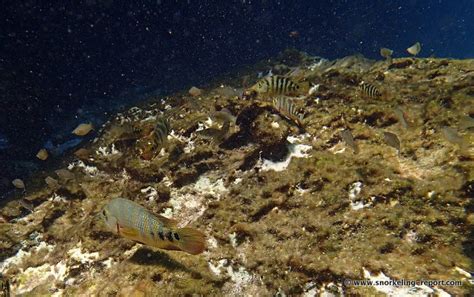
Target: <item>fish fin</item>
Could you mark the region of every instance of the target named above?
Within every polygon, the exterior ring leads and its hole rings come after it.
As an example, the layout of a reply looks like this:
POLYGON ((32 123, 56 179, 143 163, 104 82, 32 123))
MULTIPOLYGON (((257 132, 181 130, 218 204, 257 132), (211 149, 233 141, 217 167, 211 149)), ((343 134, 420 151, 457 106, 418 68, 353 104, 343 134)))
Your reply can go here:
POLYGON ((163 216, 158 214, 154 214, 165 226, 170 227, 176 226, 178 222, 176 220, 169 218, 167 218, 163 216))
POLYGON ((142 241, 138 240, 133 240, 134 242, 139 243, 143 245, 145 245, 147 244, 142 241))
POLYGON ((168 250, 175 250, 179 251, 182 250, 181 248, 173 244, 169 243, 164 243, 154 246, 157 247, 161 249, 168 250))
POLYGON ((138 230, 132 228, 120 226, 118 226, 118 234, 129 239, 136 240, 136 238, 139 238, 139 234, 138 230))
POLYGON ((205 234, 198 230, 193 228, 186 227, 177 230, 176 232, 181 239, 177 242, 177 245, 181 250, 194 255, 202 253, 206 249, 205 238, 205 234))

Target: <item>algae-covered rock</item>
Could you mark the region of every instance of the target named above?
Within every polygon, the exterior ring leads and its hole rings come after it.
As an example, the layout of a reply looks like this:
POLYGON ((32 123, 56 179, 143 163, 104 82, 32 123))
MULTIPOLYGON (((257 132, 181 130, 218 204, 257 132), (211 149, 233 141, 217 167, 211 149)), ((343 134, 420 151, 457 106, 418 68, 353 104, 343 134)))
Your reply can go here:
MULTIPOLYGON (((467 117, 472 118, 472 88, 474 65, 472 60, 401 58, 377 62, 357 55, 331 61, 289 49, 274 59, 267 60, 241 73, 219 79, 190 96, 186 91, 164 98, 151 97, 145 104, 119 113, 100 129, 97 141, 88 144, 59 170, 44 173, 57 179, 58 187, 47 187, 42 176, 38 188, 21 194, 23 200, 5 201, 0 228, 1 273, 10 280, 12 293, 39 294, 145 296, 222 295, 230 296, 305 295, 376 295, 378 287, 354 287, 343 281, 363 279, 462 280, 461 286, 434 285, 415 288, 424 294, 470 295, 469 272, 473 270, 473 184, 472 131, 467 117), (153 212, 176 219, 180 228, 189 225, 207 234, 207 250, 199 256, 151 248, 109 233, 97 214, 109 200, 118 197, 133 200, 153 212), (298 109, 305 113, 304 127, 298 127, 271 106, 272 98, 247 99, 238 96, 258 79, 257 72, 270 69, 277 74, 308 82, 315 86, 311 92, 292 99, 298 109), (141 158, 136 146, 154 126, 159 116, 169 119, 170 127, 167 143, 149 159, 141 158), (223 137, 206 137, 222 128, 226 122, 214 116, 226 108, 234 119, 223 137), (382 95, 374 99, 359 89, 361 81, 376 86, 382 95), (359 150, 356 154, 342 140, 340 131, 350 131, 359 150), (395 135, 399 142, 396 150, 384 141, 384 135, 395 135), (455 139, 442 131, 455 131, 455 139)), ((404 295, 404 288, 389 287, 395 294, 404 295)))

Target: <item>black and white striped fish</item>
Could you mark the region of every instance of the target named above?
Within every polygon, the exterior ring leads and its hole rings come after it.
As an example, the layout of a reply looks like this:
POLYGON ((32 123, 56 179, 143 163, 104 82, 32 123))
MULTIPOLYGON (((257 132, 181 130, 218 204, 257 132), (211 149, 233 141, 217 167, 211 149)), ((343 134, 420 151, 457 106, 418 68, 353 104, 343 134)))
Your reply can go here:
POLYGON ((287 97, 282 96, 278 96, 273 99, 273 107, 281 114, 287 118, 291 120, 301 127, 303 125, 302 121, 303 121, 304 116, 302 113, 298 113, 296 107, 293 103, 292 100, 287 97))
POLYGON ((270 96, 275 95, 297 95, 301 90, 301 85, 292 81, 290 78, 282 76, 274 75, 265 77, 258 81, 255 85, 250 88, 250 90, 255 92, 260 95, 266 95, 270 96))
POLYGON ((166 117, 161 116, 158 119, 156 124, 151 131, 145 129, 144 134, 142 138, 138 140, 137 145, 140 155, 143 159, 148 160, 152 159, 160 150, 167 142, 167 137, 171 130, 170 123, 166 117))
POLYGON ((371 98, 376 98, 382 96, 381 92, 378 89, 378 88, 371 84, 363 81, 359 84, 359 89, 367 96, 371 98))
POLYGON ((170 124, 167 118, 163 117, 159 117, 157 123, 153 132, 155 136, 156 141, 159 143, 164 143, 167 141, 167 137, 171 129, 170 124))

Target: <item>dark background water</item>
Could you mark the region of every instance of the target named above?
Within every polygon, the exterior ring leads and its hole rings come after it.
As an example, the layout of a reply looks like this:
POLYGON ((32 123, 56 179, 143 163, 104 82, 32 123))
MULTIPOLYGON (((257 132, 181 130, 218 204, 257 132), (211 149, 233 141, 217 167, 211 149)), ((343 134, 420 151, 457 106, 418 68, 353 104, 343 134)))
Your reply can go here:
POLYGON ((124 1, 102 0, 70 1, 28 1, 3 2, 0 17, 0 161, 1 177, 17 173, 8 166, 13 161, 28 160, 39 163, 34 157, 37 151, 72 119, 80 120, 84 109, 94 109, 103 114, 119 103, 127 104, 127 97, 131 101, 136 93, 157 89, 166 92, 204 83, 209 79, 243 64, 249 64, 274 55, 288 47, 295 47, 311 54, 333 59, 359 52, 371 58, 379 58, 379 48, 383 46, 395 50, 395 56, 404 56, 406 48, 419 40, 422 44, 421 56, 436 56, 462 58, 474 58, 474 42, 471 37, 474 30, 474 0, 446 1, 289 1, 202 1, 192 0, 124 1), (298 31, 298 37, 290 37, 292 31, 298 31))

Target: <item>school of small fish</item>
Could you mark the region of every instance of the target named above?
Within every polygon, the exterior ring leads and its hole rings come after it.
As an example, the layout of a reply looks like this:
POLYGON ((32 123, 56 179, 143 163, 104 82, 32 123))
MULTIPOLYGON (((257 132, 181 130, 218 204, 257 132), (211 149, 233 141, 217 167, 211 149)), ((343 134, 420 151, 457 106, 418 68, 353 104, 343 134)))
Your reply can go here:
MULTIPOLYGON (((189 227, 179 228, 174 220, 154 214, 136 202, 122 198, 114 198, 105 205, 98 215, 102 219, 109 231, 117 235, 136 242, 161 249, 182 251, 194 255, 202 253, 206 248, 204 232, 189 227)), ((295 79, 296 70, 292 69, 289 76, 273 75, 268 75, 260 79, 252 86, 243 92, 242 98, 271 101, 271 107, 278 113, 299 127, 304 127, 304 114, 298 110, 295 96, 306 98, 315 94, 319 86, 315 86, 306 81, 299 81, 295 79)), ((151 160, 157 156, 162 148, 166 148, 169 136, 172 130, 168 115, 163 114, 145 124, 138 132, 133 129, 118 129, 119 134, 117 138, 127 134, 126 138, 136 139, 135 146, 140 157, 144 160, 151 160)), ((205 138, 211 138, 221 142, 227 137, 231 125, 235 125, 236 119, 227 108, 209 113, 209 118, 214 121, 223 123, 221 128, 210 127, 196 133, 205 138)), ((75 175, 71 171, 64 169, 55 170, 58 179, 50 176, 46 177, 44 181, 51 189, 58 189, 62 183, 75 179, 75 175)), ((376 99, 382 97, 382 93, 375 84, 364 81, 359 82, 358 89, 367 99, 376 99)), ((450 142, 463 146, 466 142, 453 127, 441 127, 440 131, 444 138, 450 142)), ((359 148, 350 129, 346 128, 339 133, 340 138, 355 154, 359 154, 359 148)), ((383 131, 383 142, 393 148, 400 154, 401 150, 401 141, 395 133, 383 131)), ((400 106, 394 106, 393 113, 404 130, 410 128, 405 113, 400 106)), ((77 136, 87 136, 94 128, 92 123, 81 123, 71 133, 77 136)), ((459 129, 470 129, 474 127, 473 120, 470 116, 466 116, 459 120, 459 129)), ((386 48, 380 48, 380 54, 391 64, 393 50, 386 48)), ((80 148, 73 154, 80 159, 84 159, 90 156, 91 152, 84 148, 80 148)), ((416 57, 421 50, 421 44, 417 42, 406 51, 416 57)), ((187 93, 194 98, 202 95, 203 90, 193 86, 187 93)), ((43 148, 38 151, 36 157, 40 160, 47 160, 49 155, 47 149, 43 148)), ((16 179, 11 182, 15 188, 25 190, 25 183, 20 179, 16 179)))

